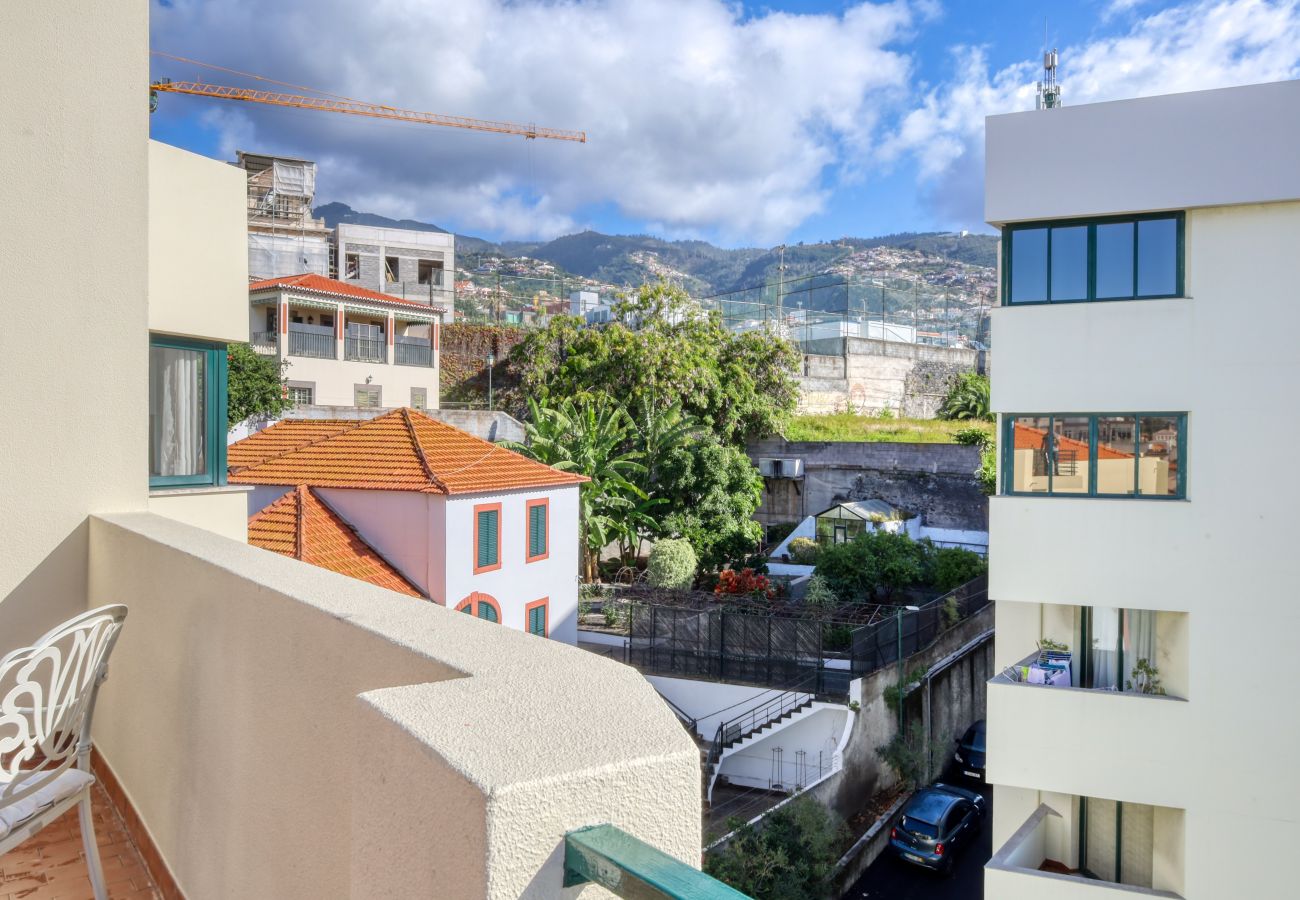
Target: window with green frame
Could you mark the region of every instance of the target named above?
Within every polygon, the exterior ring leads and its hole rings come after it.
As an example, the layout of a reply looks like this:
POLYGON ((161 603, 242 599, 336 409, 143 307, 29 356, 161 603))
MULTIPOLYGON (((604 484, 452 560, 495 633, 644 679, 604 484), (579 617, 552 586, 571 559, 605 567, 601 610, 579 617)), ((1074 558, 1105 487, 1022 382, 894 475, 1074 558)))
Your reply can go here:
POLYGON ((481 570, 497 566, 499 562, 499 509, 498 508, 476 510, 476 561, 475 568, 481 570))
POLYGON ((1186 495, 1186 413, 1104 413, 1100 414, 1046 414, 1005 416, 1003 426, 1003 490, 1005 494, 1038 494, 1179 499, 1186 495))
POLYGON ((527 625, 528 633, 545 637, 547 634, 547 607, 543 602, 529 607, 527 625))
POLYGON ((1183 212, 1025 223, 1006 226, 1003 230, 1003 305, 1167 298, 1184 296, 1184 216, 1183 212))
POLYGON ((227 345, 151 334, 149 364, 149 484, 157 488, 220 485, 226 484, 227 386, 227 345))
POLYGON ((537 502, 528 504, 528 545, 527 556, 529 560, 539 559, 548 555, 547 540, 547 528, 548 506, 546 502, 537 502))

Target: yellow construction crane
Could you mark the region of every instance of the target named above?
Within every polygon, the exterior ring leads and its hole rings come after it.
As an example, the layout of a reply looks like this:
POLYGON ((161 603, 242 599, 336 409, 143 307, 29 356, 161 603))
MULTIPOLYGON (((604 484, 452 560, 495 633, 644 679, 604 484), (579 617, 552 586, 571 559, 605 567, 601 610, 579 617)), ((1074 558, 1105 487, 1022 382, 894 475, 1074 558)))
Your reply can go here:
MULTIPOLYGON (((266 90, 226 86, 203 82, 162 79, 150 83, 150 110, 156 109, 158 92, 167 92, 295 108, 309 109, 504 134, 520 135, 528 139, 544 138, 586 143, 585 131, 558 129, 410 110, 329 94, 317 97, 266 90)), ((263 77, 154 51, 154 55, 228 72, 276 84, 286 84, 263 77)), ((285 85, 303 90, 314 90, 295 85, 285 85)))

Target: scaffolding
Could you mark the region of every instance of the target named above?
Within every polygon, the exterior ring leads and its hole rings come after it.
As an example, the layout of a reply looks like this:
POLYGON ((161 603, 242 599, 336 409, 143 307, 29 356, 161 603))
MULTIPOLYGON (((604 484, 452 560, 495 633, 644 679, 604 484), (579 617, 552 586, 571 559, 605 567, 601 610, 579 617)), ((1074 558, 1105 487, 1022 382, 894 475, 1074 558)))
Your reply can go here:
POLYGON ((331 275, 331 245, 330 232, 323 220, 313 217, 316 170, 314 161, 261 155, 237 151, 237 165, 246 172, 249 261, 249 278, 255 280, 307 273, 331 275))

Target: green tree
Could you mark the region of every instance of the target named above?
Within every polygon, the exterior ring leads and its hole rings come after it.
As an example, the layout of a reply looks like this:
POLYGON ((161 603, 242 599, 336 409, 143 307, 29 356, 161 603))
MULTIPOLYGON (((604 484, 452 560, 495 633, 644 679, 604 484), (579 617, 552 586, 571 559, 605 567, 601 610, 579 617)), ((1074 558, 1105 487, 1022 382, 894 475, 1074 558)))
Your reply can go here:
POLYGON ((749 439, 780 432, 797 403, 799 352, 793 344, 768 331, 734 334, 723 327, 718 313, 704 311, 679 288, 663 284, 643 285, 635 295, 616 304, 616 322, 601 328, 586 328, 576 317, 554 317, 545 329, 532 332, 509 356, 510 380, 516 385, 505 398, 507 405, 523 414, 526 398, 548 399, 589 394, 625 399, 639 413, 644 403, 653 408, 680 405, 682 416, 693 418, 724 443, 740 447, 749 439))
POLYGON ((932 548, 929 553, 929 583, 936 589, 946 592, 962 585, 987 572, 987 564, 979 554, 963 548, 951 547, 932 548))
POLYGON ((761 525, 752 518, 762 498, 762 478, 747 456, 741 450, 702 435, 698 440, 678 447, 663 456, 658 463, 658 480, 652 487, 655 497, 664 502, 658 510, 661 533, 678 536, 690 541, 702 570, 713 571, 730 562, 746 559, 754 550, 762 535, 761 525))
POLYGON ((584 397, 576 401, 568 398, 554 407, 530 403, 531 420, 525 425, 526 443, 503 442, 503 446, 563 471, 575 472, 591 479, 579 488, 579 524, 583 553, 583 571, 588 582, 593 579, 601 551, 613 541, 620 541, 653 523, 646 510, 647 493, 634 482, 646 473, 638 452, 627 449, 634 424, 621 406, 603 399, 584 397))
POLYGON ((992 420, 990 392, 990 382, 987 376, 971 372, 960 374, 943 401, 938 411, 938 418, 954 420, 992 420))
POLYGON ((227 428, 231 429, 248 418, 275 418, 293 405, 288 397, 283 375, 289 361, 278 361, 273 357, 257 353, 247 343, 231 343, 227 349, 228 371, 227 428))
POLYGON ((824 547, 818 557, 815 572, 823 577, 832 591, 844 601, 887 600, 898 590, 917 584, 926 574, 926 547, 902 533, 868 530, 846 543, 824 547))
POLYGON ((849 835, 842 821, 821 804, 808 797, 798 797, 766 816, 758 827, 734 817, 727 825, 736 832, 726 846, 706 856, 704 871, 757 900, 822 900, 829 888, 835 866, 849 835))

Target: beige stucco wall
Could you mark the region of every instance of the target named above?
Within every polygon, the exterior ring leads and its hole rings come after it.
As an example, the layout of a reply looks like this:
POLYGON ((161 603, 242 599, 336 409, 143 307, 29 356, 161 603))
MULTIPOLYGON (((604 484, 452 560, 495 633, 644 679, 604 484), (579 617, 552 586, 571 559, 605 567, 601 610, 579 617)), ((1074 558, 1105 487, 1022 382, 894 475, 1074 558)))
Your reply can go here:
POLYGON ((243 170, 157 141, 149 141, 149 330, 207 340, 248 341, 246 189, 243 170))
POLYGON ((131 610, 100 697, 95 737, 188 897, 332 897, 545 898, 562 896, 562 841, 565 830, 608 821, 694 866, 700 862, 699 751, 648 683, 634 670, 554 641, 544 641, 147 513, 91 521, 91 583, 94 602, 130 597, 131 610), (597 716, 574 713, 595 683, 605 699, 597 716))
POLYGON ((148 511, 242 542, 247 541, 247 511, 249 487, 230 485, 220 488, 167 490, 151 492, 148 503, 148 511))
MULTIPOLYGON (((1288 413, 1300 374, 1294 259, 1300 232, 1300 202, 1190 210, 1186 216, 1186 299, 996 309, 992 316, 1000 366, 993 384, 993 407, 1001 413, 1188 411, 1187 501, 1157 501, 998 496, 991 501, 991 596, 998 601, 997 660, 1003 666, 1029 653, 1044 617, 1038 605, 1089 604, 1160 610, 1181 615, 1159 618, 1159 641, 1185 646, 1184 664, 1171 658, 1166 683, 1189 698, 1184 702, 1130 696, 989 686, 989 778, 1000 785, 1161 805, 1182 813, 1183 855, 1168 854, 1156 872, 1188 898, 1293 896, 1294 886, 1285 868, 1256 866, 1251 860, 1285 856, 1300 839, 1293 801, 1300 793, 1300 773, 1284 762, 1285 750, 1300 742, 1291 675, 1291 638, 1300 625, 1290 567, 1298 491, 1259 469, 1260 454, 1300 442, 1300 421, 1288 413)), ((995 813, 995 848, 1017 823, 995 813)))
POLYGON ((148 22, 145 2, 102 4, 55 2, 5 4, 0 62, 0 167, 7 173, 0 230, 5 262, 0 268, 0 293, 7 319, 0 333, 0 375, 8 386, 4 408, 6 427, 0 429, 0 538, 0 632, 7 647, 25 641, 86 607, 87 514, 97 510, 143 509, 146 503, 147 245, 148 22))

